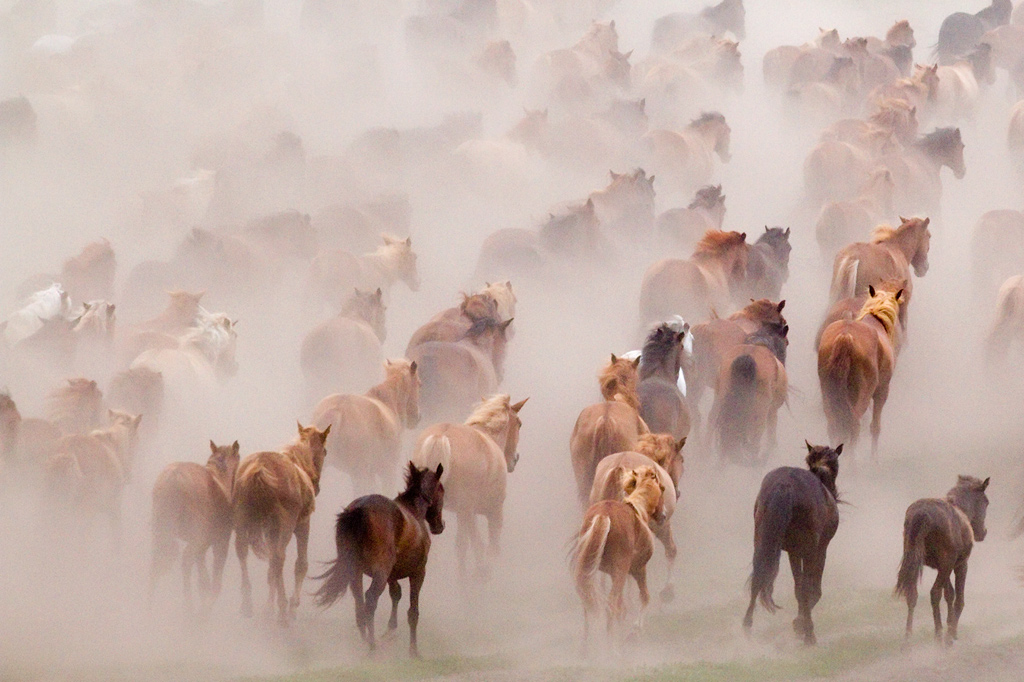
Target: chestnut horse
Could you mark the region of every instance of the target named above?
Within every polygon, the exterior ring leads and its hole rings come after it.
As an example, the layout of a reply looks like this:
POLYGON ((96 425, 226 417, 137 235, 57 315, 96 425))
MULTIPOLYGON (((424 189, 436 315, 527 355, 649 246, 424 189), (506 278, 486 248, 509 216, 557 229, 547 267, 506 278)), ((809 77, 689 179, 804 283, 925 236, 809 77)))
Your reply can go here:
POLYGON ((492 298, 483 294, 475 294, 471 295, 463 293, 463 300, 458 306, 441 311, 414 332, 406 348, 406 356, 417 346, 430 342, 456 342, 464 338, 477 322, 484 319, 500 322, 497 309, 497 302, 492 298))
POLYGON ((315 508, 315 499, 319 492, 321 471, 326 454, 325 443, 332 427, 328 425, 322 432, 313 427, 303 427, 298 425, 298 440, 277 452, 257 452, 246 457, 239 466, 233 486, 232 505, 233 521, 236 533, 235 547, 242 573, 242 615, 252 617, 252 590, 246 557, 250 546, 258 557, 269 559, 268 578, 269 592, 267 615, 272 617, 276 599, 279 624, 286 627, 293 618, 300 603, 302 587, 308 568, 307 554, 311 516, 315 508), (283 573, 287 547, 293 534, 296 538, 295 587, 291 600, 287 600, 283 573))
POLYGON ((650 430, 656 433, 670 433, 677 439, 685 438, 690 432, 690 417, 688 405, 677 384, 680 372, 681 350, 689 327, 684 322, 684 328, 679 332, 667 324, 661 324, 649 334, 641 353, 637 393, 640 403, 639 414, 650 430))
POLYGON ((818 348, 818 373, 830 440, 834 442, 844 441, 855 447, 859 436, 861 419, 871 402, 873 409, 871 426, 872 456, 876 457, 882 410, 887 399, 896 358, 894 346, 903 291, 877 291, 869 285, 869 298, 854 319, 844 319, 831 323, 822 333, 818 348))
POLYGON ((610 362, 600 371, 598 376, 602 397, 607 401, 620 400, 636 410, 640 410, 639 398, 637 394, 637 389, 639 381, 638 367, 640 363, 640 356, 633 360, 611 354, 610 362))
POLYGON ((572 569, 577 592, 583 602, 584 616, 584 639, 588 641, 591 615, 597 608, 597 593, 593 578, 599 570, 609 575, 612 581, 608 602, 607 625, 610 635, 625 617, 624 589, 627 577, 632 576, 637 583, 640 593, 641 609, 637 624, 642 629, 643 613, 649 601, 646 572, 646 566, 653 553, 653 536, 650 526, 664 521, 664 489, 653 466, 645 465, 629 471, 622 481, 624 500, 601 500, 588 508, 572 551, 572 569))
POLYGON ((191 572, 195 566, 204 610, 209 608, 219 595, 232 529, 232 489, 240 458, 238 440, 228 446, 218 446, 210 440, 211 454, 205 466, 192 462, 175 462, 164 468, 155 482, 152 495, 152 559, 148 594, 152 600, 159 577, 168 570, 177 553, 177 539, 186 542, 181 565, 186 609, 192 610, 191 572), (213 551, 212 581, 207 569, 205 555, 211 547, 213 551))
POLYGON ((386 297, 396 281, 402 281, 412 291, 418 291, 420 284, 416 254, 412 251, 411 238, 401 239, 386 234, 382 236, 383 243, 376 251, 359 256, 337 249, 323 251, 312 261, 309 278, 309 292, 312 300, 334 304, 337 291, 346 291, 355 286, 370 291, 380 286, 386 297))
POLYGON ((678 314, 687 320, 707 320, 713 310, 726 310, 732 307, 733 294, 743 283, 746 276, 748 247, 745 233, 714 231, 707 232, 697 245, 690 259, 665 259, 652 264, 644 274, 640 296, 640 321, 645 325, 667 319, 678 314))
POLYGON ((794 630, 808 645, 816 642, 811 613, 821 596, 821 583, 828 545, 836 532, 839 522, 836 482, 843 445, 837 446, 834 450, 826 446, 813 446, 805 441, 808 451, 806 461, 808 470, 781 466, 764 477, 754 508, 754 542, 753 569, 750 581, 750 601, 742 624, 748 632, 752 626, 755 605, 759 598, 766 611, 773 613, 779 608, 772 597, 782 550, 788 553, 793 574, 799 613, 793 623, 794 630))
POLYGON ((632 405, 628 395, 619 391, 614 398, 584 408, 578 416, 570 438, 570 455, 581 505, 585 505, 593 484, 597 464, 604 458, 614 453, 633 450, 639 437, 650 432, 646 424, 632 405))
POLYGON ((904 526, 904 551, 898 573, 895 595, 905 597, 908 608, 905 634, 908 639, 912 633, 913 615, 918 596, 917 582, 921 579, 923 565, 937 569, 937 576, 930 593, 936 640, 942 641, 943 633, 940 606, 943 595, 947 603, 947 629, 945 643, 950 644, 957 639, 958 622, 965 604, 964 594, 968 561, 975 541, 983 541, 987 534, 985 520, 989 501, 985 492, 991 480, 960 475, 956 485, 947 494, 946 499, 921 499, 910 505, 906 512, 904 526), (955 573, 955 585, 951 578, 955 573))
POLYGON ((508 395, 495 395, 482 402, 463 424, 441 423, 425 429, 418 438, 412 460, 418 466, 431 468, 443 463, 445 475, 444 480, 450 509, 455 512, 458 523, 456 542, 460 574, 465 575, 467 554, 471 543, 474 551, 478 575, 486 577, 491 569, 484 559, 482 543, 477 533, 476 516, 483 515, 488 521, 488 553, 492 558, 498 554, 502 529, 507 475, 513 472, 519 459, 518 446, 521 421, 518 414, 528 399, 512 404, 508 395))
POLYGON ((372 388, 364 395, 333 394, 324 398, 314 409, 313 422, 318 428, 331 427, 334 434, 327 449, 329 462, 351 475, 356 490, 361 492, 370 489, 375 481, 380 488, 391 485, 397 472, 402 430, 414 428, 419 422, 419 379, 416 361, 397 359, 384 362, 385 378, 383 382, 372 388))
POLYGON ((388 627, 389 632, 397 629, 397 613, 401 592, 399 580, 408 578, 410 587, 410 605, 408 616, 410 631, 410 655, 418 659, 417 630, 419 615, 419 594, 424 581, 432 534, 437 535, 444 531, 443 510, 445 489, 440 480, 445 468, 439 463, 434 470, 417 468, 411 461, 407 469, 405 490, 393 500, 377 494, 357 498, 338 514, 335 529, 337 556, 325 573, 315 578, 324 581, 315 595, 318 606, 329 606, 351 589, 355 600, 356 622, 371 651, 375 649, 375 613, 378 600, 387 585, 392 602, 392 609, 388 627), (363 574, 372 579, 364 595, 363 574))

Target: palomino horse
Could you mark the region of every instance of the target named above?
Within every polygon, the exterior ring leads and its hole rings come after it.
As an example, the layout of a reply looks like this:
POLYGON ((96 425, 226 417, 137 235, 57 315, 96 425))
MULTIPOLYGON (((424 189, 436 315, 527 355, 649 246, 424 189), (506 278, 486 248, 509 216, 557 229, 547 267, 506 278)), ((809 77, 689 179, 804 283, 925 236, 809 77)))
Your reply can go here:
POLYGON ((642 136, 641 143, 649 160, 648 164, 658 175, 667 179, 670 186, 689 190, 708 184, 715 169, 714 154, 724 163, 730 160, 730 147, 731 129, 722 114, 717 112, 705 112, 680 132, 664 129, 653 129, 642 136))
POLYGON ((375 292, 364 292, 358 289, 346 302, 338 315, 312 329, 303 340, 300 352, 300 362, 309 393, 316 398, 332 392, 365 390, 380 380, 379 368, 383 359, 381 345, 386 338, 385 321, 385 306, 381 289, 377 288, 375 292))
POLYGON ((685 208, 670 209, 658 215, 654 224, 659 243, 673 250, 691 250, 704 234, 710 230, 721 230, 726 210, 725 203, 726 196, 722 192, 722 185, 712 186, 708 185, 697 190, 691 203, 685 208))
POLYGON ((329 462, 350 475, 357 491, 369 489, 374 481, 380 486, 385 487, 392 484, 397 471, 402 429, 415 427, 419 422, 419 380, 416 361, 397 359, 384 362, 385 380, 363 395, 334 394, 323 398, 314 410, 313 422, 318 428, 331 427, 334 434, 327 449, 329 462))
POLYGON ((637 393, 640 403, 639 414, 650 430, 656 433, 669 433, 678 439, 685 438, 690 432, 690 417, 688 405, 677 384, 680 371, 681 351, 688 329, 686 323, 681 331, 674 330, 669 324, 661 324, 649 334, 641 353, 637 393))
POLYGON ((937 570, 937 576, 930 593, 936 639, 942 641, 943 633, 940 606, 943 595, 947 603, 947 629, 945 643, 950 644, 957 639, 958 622, 965 604, 964 594, 968 562, 975 540, 983 541, 987 534, 985 519, 989 501, 985 492, 991 480, 960 475, 956 485, 947 494, 946 499, 921 499, 910 505, 906 512, 904 527, 904 550, 898 573, 895 595, 905 598, 908 608, 906 627, 906 638, 912 634, 913 615, 918 596, 917 584, 921 578, 924 565, 937 570), (950 578, 955 573, 955 585, 950 578))
POLYGON ((754 542, 753 569, 750 581, 750 601, 742 624, 748 632, 752 626, 754 609, 758 600, 772 614, 779 608, 772 597, 782 550, 788 553, 793 574, 799 613, 793 623, 794 630, 808 644, 816 643, 811 613, 821 596, 821 583, 828 545, 836 532, 839 522, 836 482, 843 445, 837 446, 834 450, 826 446, 813 446, 805 441, 808 451, 806 461, 808 470, 791 467, 780 467, 768 473, 763 480, 754 508, 754 542))
POLYGON ((653 535, 649 525, 664 522, 664 487, 660 482, 654 467, 646 465, 630 471, 622 480, 624 500, 601 500, 588 508, 572 552, 572 568, 577 592, 583 602, 585 641, 589 639, 590 617, 597 607, 597 594, 593 578, 599 570, 609 575, 612 580, 608 603, 607 624, 609 634, 625 619, 625 607, 623 593, 627 577, 631 575, 637 583, 640 592, 641 608, 637 626, 642 627, 643 612, 649 601, 646 573, 646 566, 653 553, 653 535))
POLYGON ((219 595, 232 529, 232 489, 240 458, 238 440, 227 446, 218 446, 210 440, 211 454, 205 466, 194 462, 175 462, 164 468, 155 482, 152 495, 152 558, 149 587, 150 600, 152 600, 158 579, 168 570, 177 553, 177 541, 182 540, 186 543, 181 566, 186 608, 192 611, 192 591, 191 574, 194 566, 198 576, 200 592, 204 610, 209 608, 219 595), (212 581, 206 565, 206 553, 211 547, 213 551, 212 581))
POLYGON ((907 325, 907 310, 912 294, 911 266, 916 276, 922 277, 928 272, 930 243, 929 218, 901 218, 899 227, 880 226, 873 232, 871 241, 851 244, 840 250, 835 257, 830 294, 830 304, 864 294, 870 285, 877 285, 888 279, 904 279, 907 283, 900 309, 900 320, 905 330, 907 325))
POLYGON ((743 284, 746 275, 748 250, 745 233, 716 231, 708 231, 697 245, 691 259, 665 259, 652 264, 644 274, 640 297, 640 321, 645 325, 679 315, 688 320, 707 320, 713 310, 725 310, 730 308, 734 291, 743 284))
POLYGON ((871 402, 873 409, 871 426, 872 456, 876 457, 882 410, 888 397, 889 385, 895 365, 896 356, 894 346, 903 291, 877 291, 869 285, 869 298, 854 319, 844 319, 831 323, 822 333, 818 348, 818 373, 830 440, 847 442, 853 447, 859 438, 860 421, 871 402))
POLYGON ((371 291, 380 286, 386 297, 394 283, 402 280, 411 291, 419 291, 420 281, 417 266, 417 257, 411 247, 411 238, 399 239, 386 234, 381 236, 384 243, 376 251, 359 256, 337 249, 324 251, 315 258, 311 266, 309 287, 311 295, 319 301, 333 305, 336 292, 350 290, 355 287, 371 291))
POLYGON ((351 589, 355 602, 356 622, 371 651, 375 649, 375 613, 378 600, 387 585, 392 601, 392 609, 388 627, 389 632, 397 629, 397 614, 401 591, 399 580, 409 579, 410 599, 408 618, 410 629, 410 655, 418 658, 417 631, 419 616, 419 595, 424 579, 432 535, 440 534, 445 526, 442 516, 446 490, 440 480, 445 469, 440 462, 434 470, 418 468, 410 461, 406 474, 406 489, 393 500, 377 494, 357 498, 338 514, 335 532, 337 555, 327 572, 315 578, 325 580, 315 595, 319 606, 329 606, 351 589), (372 579, 364 595, 363 574, 372 579))
POLYGON ((644 434, 638 440, 636 450, 613 454, 599 461, 589 499, 591 505, 601 500, 620 500, 623 496, 622 480, 629 470, 644 465, 652 465, 664 490, 664 518, 662 522, 650 524, 651 530, 664 547, 668 563, 667 582, 661 594, 663 601, 671 601, 674 596, 672 582, 674 561, 677 551, 671 528, 671 519, 680 494, 679 483, 684 469, 684 460, 681 451, 687 439, 677 441, 669 434, 644 434))
MULTIPOLYGON (((517 297, 513 290, 511 281, 507 280, 503 282, 485 282, 485 287, 478 293, 494 300, 497 307, 497 319, 502 322, 506 322, 513 319, 516 311, 517 297)), ((511 329, 507 333, 508 338, 512 338, 511 329)))
MULTIPOLYGON (((840 320, 856 318, 870 297, 869 292, 865 292, 858 296, 841 300, 830 307, 815 337, 815 348, 819 347, 824 330, 832 323, 840 320)), ((878 283, 874 286, 875 292, 890 292, 894 294, 906 287, 906 280, 891 278, 878 283)), ((903 344, 904 331, 901 324, 897 318, 893 336, 893 346, 894 351, 897 357, 903 344)))
POLYGON ((463 424, 441 423, 425 429, 418 438, 412 461, 418 466, 431 468, 443 463, 449 508, 455 512, 458 523, 456 539, 460 573, 465 574, 467 554, 471 544, 474 551, 478 575, 487 576, 490 569, 485 562, 482 544, 477 532, 476 515, 483 515, 488 521, 488 553, 492 558, 498 554, 502 527, 507 474, 513 473, 519 458, 518 450, 519 434, 522 423, 518 414, 528 399, 512 404, 508 395, 495 395, 482 402, 463 424))
POLYGON ((741 344, 734 346, 723 354, 719 371, 714 403, 709 419, 709 427, 723 456, 751 463, 763 463, 776 446, 777 412, 786 403, 788 392, 788 379, 785 366, 788 326, 778 327, 771 324, 763 324, 758 330, 747 336, 741 344))
POLYGON ((325 442, 331 430, 330 424, 322 431, 298 424, 298 439, 278 452, 260 452, 249 455, 239 465, 234 483, 232 498, 232 516, 236 534, 235 547, 242 573, 242 612, 245 617, 252 617, 252 590, 246 558, 250 547, 259 558, 269 558, 268 578, 269 592, 267 615, 272 616, 276 600, 279 624, 286 627, 293 618, 300 603, 302 587, 308 568, 307 552, 311 514, 314 510, 323 463, 326 456, 325 442), (291 600, 287 599, 283 573, 287 547, 293 534, 296 538, 295 587, 291 600))

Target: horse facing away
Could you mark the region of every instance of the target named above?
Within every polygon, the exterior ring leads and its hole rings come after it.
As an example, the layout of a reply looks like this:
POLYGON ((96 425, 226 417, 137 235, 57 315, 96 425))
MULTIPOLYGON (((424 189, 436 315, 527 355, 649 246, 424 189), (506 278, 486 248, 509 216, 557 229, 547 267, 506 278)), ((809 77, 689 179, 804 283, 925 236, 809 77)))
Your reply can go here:
POLYGON ((298 426, 298 439, 278 452, 260 452, 249 455, 239 466, 233 488, 233 520, 236 533, 236 551, 242 571, 242 612, 245 617, 252 617, 252 591, 246 557, 250 546, 258 557, 269 559, 268 577, 269 593, 267 613, 272 616, 276 600, 279 612, 278 623, 287 627, 299 605, 302 586, 308 567, 307 553, 311 515, 314 510, 323 463, 326 456, 325 442, 331 430, 330 424, 321 432, 315 427, 303 427, 300 422, 298 426), (295 588, 291 600, 287 600, 283 574, 287 546, 293 533, 296 537, 295 588))
POLYGON ((799 613, 793 623, 794 630, 808 644, 816 644, 811 612, 821 597, 821 582, 828 546, 838 527, 838 497, 835 483, 839 470, 839 458, 843 449, 842 443, 834 449, 825 446, 813 446, 806 441, 808 470, 791 467, 780 467, 768 473, 763 480, 754 508, 754 542, 753 569, 750 581, 750 601, 742 623, 749 633, 757 600, 772 614, 779 608, 773 599, 772 593, 782 550, 788 553, 793 574, 799 613))
POLYGON ((608 602, 607 623, 609 635, 625 616, 623 593, 627 577, 631 575, 637 583, 640 593, 641 609, 637 624, 639 630, 642 626, 643 613, 649 601, 646 573, 646 566, 653 553, 653 535, 649 524, 662 522, 664 514, 664 489, 653 467, 645 465, 632 470, 625 476, 622 483, 625 496, 622 500, 604 500, 591 505, 586 513, 572 552, 572 570, 577 591, 583 603, 584 613, 584 641, 589 639, 590 618, 597 606, 597 594, 593 581, 594 574, 599 571, 609 574, 612 580, 608 602))
POLYGON ((370 495, 358 498, 338 514, 336 524, 337 557, 326 572, 314 579, 325 580, 316 593, 317 605, 329 606, 351 589, 355 600, 356 623, 372 651, 376 647, 374 621, 377 602, 387 585, 392 602, 392 608, 388 626, 389 631, 397 630, 397 614, 401 593, 399 580, 408 578, 410 585, 410 604, 408 615, 410 630, 410 655, 418 658, 417 631, 419 616, 419 594, 424 581, 432 534, 440 534, 445 526, 442 516, 445 491, 440 479, 445 470, 440 462, 434 470, 419 468, 409 461, 406 477, 406 489, 392 501, 380 495, 370 495), (371 577, 370 587, 363 593, 363 574, 371 577))
POLYGON ((690 326, 684 323, 682 330, 675 329, 669 324, 661 324, 650 333, 644 345, 640 358, 637 394, 640 404, 639 413, 641 418, 651 431, 657 433, 670 433, 677 439, 685 438, 689 434, 691 423, 688 403, 677 385, 680 372, 681 350, 690 326))
POLYGON ((975 541, 983 541, 986 536, 985 519, 989 501, 985 492, 991 480, 960 475, 955 487, 948 492, 945 499, 920 499, 907 508, 904 525, 904 551, 898 574, 895 595, 905 598, 908 608, 905 636, 909 638, 912 633, 913 615, 918 596, 917 582, 921 579, 923 565, 937 569, 937 576, 930 593, 936 640, 942 641, 943 635, 940 606, 943 595, 947 603, 947 629, 945 643, 950 644, 957 639, 958 621, 965 604, 964 593, 968 561, 975 541), (955 573, 955 585, 950 579, 955 573))

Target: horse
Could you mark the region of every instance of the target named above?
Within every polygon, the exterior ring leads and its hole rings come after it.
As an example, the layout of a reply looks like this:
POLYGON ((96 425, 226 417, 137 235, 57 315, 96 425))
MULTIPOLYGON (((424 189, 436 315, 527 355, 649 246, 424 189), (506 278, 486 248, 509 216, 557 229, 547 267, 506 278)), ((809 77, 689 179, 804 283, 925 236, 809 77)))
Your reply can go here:
POLYGON ((817 643, 810 613, 821 597, 821 583, 828 545, 837 531, 839 521, 836 482, 843 445, 839 444, 835 449, 819 445, 813 446, 805 441, 808 450, 806 470, 788 466, 775 469, 764 477, 754 508, 754 542, 753 569, 750 580, 750 601, 742 623, 746 631, 751 630, 756 602, 760 599, 762 606, 772 614, 778 609, 772 595, 782 550, 788 553, 794 580, 799 613, 793 623, 794 630, 809 646, 817 643))
POLYGON ((397 612, 401 594, 400 579, 409 579, 410 599, 408 618, 410 629, 410 655, 418 659, 417 630, 419 615, 419 595, 425 576, 432 535, 438 535, 446 528, 442 516, 446 490, 441 480, 445 467, 439 462, 435 469, 420 469, 410 461, 406 474, 406 489, 392 501, 381 495, 359 497, 338 514, 335 529, 337 556, 325 573, 315 578, 324 581, 315 594, 318 606, 330 606, 350 589, 355 599, 356 622, 371 651, 376 648, 374 620, 377 603, 387 585, 392 602, 392 609, 388 627, 389 632, 397 629, 397 612), (363 574, 372 579, 364 595, 363 574))
POLYGON ((219 595, 232 529, 232 489, 240 458, 238 440, 227 446, 218 446, 210 440, 211 453, 205 466, 194 462, 175 462, 165 467, 157 477, 152 493, 152 556, 149 583, 149 597, 152 602, 158 580, 170 567, 177 553, 177 540, 186 542, 181 566, 186 609, 192 612, 192 589, 191 574, 194 566, 198 577, 200 593, 205 609, 210 607, 219 595), (211 547, 213 551, 212 581, 207 569, 205 555, 211 547))
POLYGON ((67 317, 71 310, 71 301, 68 294, 59 283, 53 283, 50 287, 32 294, 25 306, 11 314, 3 324, 3 333, 8 345, 12 347, 19 342, 28 338, 43 327, 44 323, 50 320, 67 317))
POLYGON ((838 53, 840 38, 837 29, 819 29, 819 35, 815 40, 800 46, 782 45, 767 51, 764 56, 762 64, 762 75, 766 85, 783 92, 788 91, 792 86, 810 82, 820 81, 828 71, 838 53))
POLYGON ((964 12, 956 12, 946 17, 941 24, 935 52, 940 64, 948 64, 977 47, 986 31, 1008 23, 1013 9, 1012 0, 992 0, 990 5, 974 14, 968 14, 964 12))
POLYGON ((859 436, 861 419, 871 402, 873 410, 871 426, 872 456, 876 457, 882 410, 888 397, 889 385, 895 365, 896 355, 894 347, 904 290, 891 291, 877 290, 869 285, 868 298, 855 318, 835 321, 822 332, 818 347, 817 366, 829 436, 834 441, 844 441, 854 448, 859 436))
POLYGON ((333 394, 322 399, 313 411, 313 424, 319 428, 331 427, 334 435, 327 449, 328 461, 350 475, 358 491, 366 490, 375 479, 382 486, 390 485, 397 470, 402 430, 415 428, 420 421, 419 402, 420 382, 417 363, 403 359, 389 360, 384 363, 385 380, 362 395, 333 394))
POLYGON ((236 532, 235 547, 242 573, 242 615, 252 617, 252 590, 246 557, 250 546, 257 557, 269 559, 268 578, 269 592, 267 614, 272 616, 276 598, 279 624, 286 627, 293 618, 300 603, 302 586, 308 567, 307 553, 311 515, 315 508, 315 499, 319 492, 321 471, 326 454, 325 443, 332 427, 328 425, 322 432, 315 427, 304 427, 298 423, 298 440, 277 452, 257 452, 246 457, 239 465, 232 490, 232 520, 236 532), (283 572, 287 547, 293 534, 296 538, 295 589, 289 602, 286 596, 283 572))
MULTIPOLYGON (((639 436, 651 432, 637 410, 632 406, 629 394, 620 390, 611 399, 583 408, 575 422, 569 445, 571 462, 577 485, 578 495, 581 505, 585 504, 593 484, 597 464, 605 457, 618 452, 634 450, 639 436)), ((640 397, 634 396, 638 404, 640 397)))
POLYGON ((730 149, 731 129, 723 115, 718 112, 704 112, 681 131, 654 129, 640 137, 649 166, 658 174, 667 179, 670 186, 688 189, 708 184, 714 170, 714 155, 718 156, 722 163, 728 163, 731 157, 730 149))
POLYGON ((489 575, 490 567, 485 563, 482 543, 477 532, 476 515, 487 518, 489 539, 487 553, 491 558, 499 554, 506 492, 507 475, 513 473, 519 459, 518 446, 521 421, 518 415, 528 398, 513 404, 507 394, 492 396, 480 403, 463 424, 442 423, 433 425, 424 430, 417 439, 412 460, 416 466, 430 468, 443 465, 446 494, 449 507, 456 515, 457 523, 456 544, 460 574, 465 576, 467 555, 471 544, 474 552, 477 572, 482 577, 489 575))
MULTIPOLYGON (((511 281, 507 280, 503 282, 485 282, 485 287, 477 294, 488 297, 495 302, 497 309, 497 319, 501 322, 507 322, 515 317, 517 298, 513 290, 511 281)), ((507 332, 508 338, 512 338, 512 331, 510 328, 507 332)))
POLYGON ((610 635, 626 616, 623 592, 627 576, 632 576, 639 587, 641 607, 636 629, 642 628, 644 611, 650 599, 646 580, 646 566, 653 553, 653 536, 650 525, 664 522, 664 489, 654 468, 646 465, 629 471, 622 480, 624 500, 601 500, 588 508, 571 553, 572 571, 577 592, 583 602, 584 618, 584 642, 589 639, 590 617, 597 607, 597 594, 593 581, 594 574, 600 571, 610 575, 612 582, 608 601, 607 626, 610 635))
POLYGON ((905 280, 906 286, 900 308, 900 322, 905 330, 907 325, 907 310, 912 294, 911 266, 917 278, 925 276, 929 268, 929 255, 931 234, 928 228, 931 218, 900 218, 900 226, 894 229, 886 225, 875 228, 870 242, 859 242, 846 246, 837 253, 834 261, 829 303, 834 304, 841 300, 856 297, 866 292, 869 285, 878 284, 888 279, 905 280))
POLYGON ((884 168, 879 168, 871 172, 856 198, 831 202, 822 208, 816 220, 815 230, 816 240, 823 257, 832 259, 840 248, 859 239, 868 234, 873 227, 893 216, 895 211, 894 199, 896 186, 891 171, 884 168))
POLYGON ((640 403, 639 416, 651 431, 657 433, 669 433, 678 439, 685 438, 690 432, 690 416, 687 401, 677 385, 681 369, 681 349, 689 329, 687 324, 681 331, 674 330, 669 324, 661 324, 649 334, 642 349, 638 371, 637 397, 640 403))
POLYGON ((602 228, 621 238, 625 239, 627 243, 646 242, 651 234, 655 218, 655 204, 654 175, 648 176, 643 168, 637 168, 631 173, 618 174, 610 170, 610 184, 603 189, 591 192, 587 199, 593 202, 595 214, 602 228))
POLYGON ((640 404, 637 388, 639 383, 639 376, 638 369, 640 362, 640 356, 633 360, 622 357, 617 357, 613 352, 609 363, 598 374, 599 383, 602 396, 606 401, 620 400, 639 412, 640 404))
POLYGON ((986 337, 985 344, 985 359, 990 368, 995 368, 1007 360, 1012 344, 1024 341, 1024 275, 1014 275, 1006 280, 1000 288, 997 298, 995 318, 986 337))
POLYGON ((688 320, 707 320, 713 310, 724 310, 730 307, 734 292, 742 285, 746 274, 748 252, 745 233, 717 231, 707 232, 697 245, 690 259, 663 259, 650 266, 643 276, 640 297, 640 318, 643 325, 679 315, 688 320))
POLYGON ((995 71, 992 64, 992 46, 987 43, 981 43, 974 50, 948 65, 940 65, 936 72, 939 81, 931 111, 933 120, 950 121, 957 121, 965 118, 970 119, 975 116, 982 86, 990 85, 995 82, 995 71))
POLYGON ((163 375, 148 368, 141 367, 120 372, 111 377, 107 392, 107 403, 111 408, 135 414, 146 414, 146 423, 140 426, 140 440, 144 442, 150 440, 155 433, 163 410, 164 388, 163 375))
POLYGON ((414 332, 406 348, 406 356, 417 346, 429 342, 456 342, 464 338, 476 322, 485 319, 500 321, 496 301, 487 294, 463 294, 463 300, 458 306, 442 310, 414 332))
POLYGON ((546 254, 572 262, 584 263, 597 261, 605 256, 607 248, 593 199, 589 198, 584 202, 571 204, 549 213, 548 218, 538 229, 538 242, 540 247, 546 254))
POLYGON ((381 289, 377 288, 375 292, 365 292, 356 288, 338 315, 312 329, 304 338, 300 350, 300 362, 310 394, 316 396, 339 391, 359 391, 367 389, 379 380, 379 368, 383 359, 382 344, 386 338, 385 315, 386 307, 381 289))
POLYGON ((672 584, 673 566, 677 551, 671 528, 671 519, 680 494, 679 483, 684 469, 684 459, 681 451, 686 442, 685 438, 677 441, 669 434, 652 434, 643 434, 637 441, 636 450, 618 453, 603 458, 598 464, 589 500, 590 505, 602 500, 619 500, 623 499, 622 479, 629 470, 644 465, 652 465, 664 490, 664 519, 659 523, 652 523, 650 527, 655 536, 663 545, 668 563, 667 582, 661 593, 663 601, 671 601, 675 595, 672 584))
POLYGON ((772 227, 765 226, 765 232, 759 236, 756 242, 748 247, 746 272, 743 285, 737 295, 742 300, 749 298, 759 298, 778 299, 783 285, 788 279, 789 271, 788 266, 792 247, 789 242, 790 228, 772 227))
POLYGON ((743 40, 745 36, 745 11, 742 0, 723 0, 717 4, 705 7, 698 14, 676 13, 663 16, 656 20, 652 30, 651 44, 654 51, 669 52, 687 37, 697 34, 721 35, 725 32, 731 32, 737 40, 743 40))
POLYGON ((72 300, 85 301, 96 299, 111 300, 114 295, 114 281, 116 269, 116 256, 110 243, 106 238, 85 246, 79 254, 66 260, 62 266, 60 279, 72 300))
POLYGON ((788 326, 779 327, 764 323, 758 330, 744 338, 741 344, 734 346, 723 354, 718 376, 714 402, 709 418, 710 432, 716 436, 720 454, 735 459, 737 455, 743 456, 748 463, 763 463, 776 446, 777 412, 788 400, 788 379, 785 366, 788 326))
POLYGON ((386 297, 394 283, 401 281, 413 292, 419 291, 420 281, 417 266, 417 255, 412 251, 411 238, 401 239, 383 233, 383 244, 373 252, 357 256, 339 249, 322 250, 311 263, 308 287, 309 295, 322 302, 333 302, 336 292, 350 290, 355 287, 371 291, 380 286, 386 297))
POLYGON ((209 388, 237 373, 235 354, 237 343, 236 322, 223 313, 210 314, 200 307, 195 326, 189 328, 183 335, 171 337, 172 345, 144 350, 131 363, 129 369, 145 368, 162 374, 166 382, 173 385, 196 385, 209 388))
MULTIPOLYGON (((834 322, 846 319, 853 319, 858 316, 870 296, 869 291, 851 298, 844 299, 832 305, 828 310, 819 328, 815 338, 815 348, 819 347, 824 330, 834 322)), ((906 288, 906 279, 889 278, 880 282, 874 286, 876 292, 888 292, 895 293, 906 288)), ((893 333, 893 352, 898 356, 903 344, 905 334, 898 318, 893 333)))
POLYGON ((673 249, 691 249, 708 230, 721 230, 726 210, 725 199, 721 185, 713 186, 708 185, 697 190, 691 203, 685 208, 670 209, 658 215, 655 221, 655 230, 659 243, 673 249))
POLYGON ((82 434, 99 427, 103 419, 103 395, 95 380, 83 378, 67 379, 66 385, 51 393, 47 401, 48 405, 47 418, 64 434, 82 434))
POLYGON ((943 595, 947 604, 947 628, 944 642, 948 645, 957 639, 959 619, 965 604, 964 594, 968 561, 975 541, 983 541, 987 534, 985 520, 989 501, 985 493, 991 480, 960 475, 955 487, 948 492, 945 499, 921 499, 910 505, 906 511, 903 536, 904 549, 894 594, 905 599, 908 607, 905 635, 908 639, 912 633, 913 615, 918 596, 917 584, 921 578, 924 566, 937 569, 937 576, 930 593, 936 640, 943 642, 943 633, 940 606, 943 595), (955 583, 950 579, 955 573, 955 583))
POLYGON ((966 172, 963 153, 964 147, 959 128, 939 128, 919 139, 903 151, 894 151, 882 157, 878 163, 892 172, 897 188, 895 202, 898 211, 938 211, 940 207, 942 187, 940 175, 941 167, 951 168, 956 179, 962 179, 966 172))
POLYGON ((973 296, 976 302, 987 301, 1008 278, 1024 271, 1024 212, 1011 209, 998 209, 985 212, 974 226, 971 243, 971 269, 973 296))

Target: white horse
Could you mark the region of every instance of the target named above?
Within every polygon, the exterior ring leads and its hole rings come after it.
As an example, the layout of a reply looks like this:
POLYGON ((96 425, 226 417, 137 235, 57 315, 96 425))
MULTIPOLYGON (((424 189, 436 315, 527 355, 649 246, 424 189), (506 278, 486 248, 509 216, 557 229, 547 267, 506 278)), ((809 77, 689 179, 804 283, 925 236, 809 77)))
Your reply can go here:
POLYGON ((154 348, 141 352, 131 364, 131 369, 144 368, 161 373, 169 383, 174 383, 177 378, 187 383, 210 387, 214 386, 218 379, 231 377, 238 371, 235 356, 237 334, 234 328, 237 323, 223 313, 210 313, 200 306, 196 319, 196 324, 177 338, 177 346, 170 348, 154 348))
POLYGON ((29 301, 25 306, 11 315, 7 320, 3 332, 8 345, 12 347, 19 342, 30 337, 42 328, 45 322, 59 318, 66 318, 70 312, 71 306, 70 298, 59 283, 54 283, 48 288, 30 295, 29 301))

